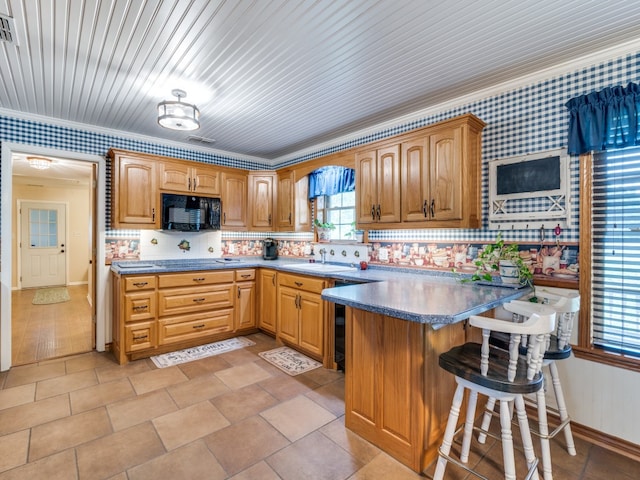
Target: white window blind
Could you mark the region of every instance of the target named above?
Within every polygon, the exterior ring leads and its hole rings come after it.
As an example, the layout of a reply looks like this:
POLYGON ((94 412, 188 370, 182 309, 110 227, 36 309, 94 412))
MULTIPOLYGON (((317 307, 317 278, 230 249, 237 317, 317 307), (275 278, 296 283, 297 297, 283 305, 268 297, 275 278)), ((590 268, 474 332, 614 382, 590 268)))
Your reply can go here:
POLYGON ((592 304, 591 310, 593 345, 602 349, 640 357, 640 147, 596 153, 593 160, 592 185, 592 304))

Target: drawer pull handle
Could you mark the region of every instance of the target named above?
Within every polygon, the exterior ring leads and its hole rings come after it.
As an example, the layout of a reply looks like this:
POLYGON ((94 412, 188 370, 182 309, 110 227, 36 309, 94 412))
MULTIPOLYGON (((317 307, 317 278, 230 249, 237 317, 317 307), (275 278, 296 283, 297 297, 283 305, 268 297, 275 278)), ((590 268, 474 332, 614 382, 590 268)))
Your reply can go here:
POLYGON ((205 324, 201 324, 199 325, 195 325, 191 328, 197 329, 200 329, 205 327, 205 324))
POLYGON ((193 281, 197 282, 201 282, 206 280, 206 278, 202 277, 195 277, 197 278, 193 278, 193 281))
POLYGON ((140 340, 144 340, 148 338, 148 335, 143 335, 141 336, 135 336, 134 335, 133 340, 137 341, 140 340))
POLYGON ((296 286, 301 287, 303 284, 303 282, 300 282, 296 281, 295 284, 296 286))
POLYGON ((135 286, 138 287, 143 287, 149 284, 147 283, 149 282, 137 282, 132 284, 135 286))
POLYGON ((207 299, 205 298, 195 298, 194 297, 193 302, 200 303, 205 301, 207 299))
POLYGON ((240 276, 243 278, 248 278, 252 275, 248 274, 244 274, 240 276))
POLYGON ((134 306, 133 309, 135 311, 147 310, 148 309, 148 305, 142 305, 140 306, 134 306))

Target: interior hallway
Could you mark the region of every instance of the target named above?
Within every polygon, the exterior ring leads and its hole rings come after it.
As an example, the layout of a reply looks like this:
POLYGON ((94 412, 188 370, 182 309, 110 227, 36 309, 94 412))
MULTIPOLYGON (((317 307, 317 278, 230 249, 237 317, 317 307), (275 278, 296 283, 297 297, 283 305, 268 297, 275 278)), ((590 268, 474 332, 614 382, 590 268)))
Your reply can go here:
POLYGON ((67 286, 71 300, 66 302, 42 305, 33 305, 32 300, 37 289, 16 290, 12 292, 12 365, 16 366, 38 362, 49 359, 92 351, 93 344, 91 322, 91 307, 87 299, 88 289, 87 285, 67 286))

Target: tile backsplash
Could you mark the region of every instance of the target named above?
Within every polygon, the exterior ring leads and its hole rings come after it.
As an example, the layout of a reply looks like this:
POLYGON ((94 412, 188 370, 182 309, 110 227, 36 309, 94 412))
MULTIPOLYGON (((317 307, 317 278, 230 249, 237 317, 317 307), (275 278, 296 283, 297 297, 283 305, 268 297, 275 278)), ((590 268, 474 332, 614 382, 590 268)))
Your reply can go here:
MULTIPOLYGON (((486 243, 467 242, 399 240, 387 241, 374 241, 368 244, 349 242, 318 243, 301 238, 287 238, 281 234, 270 235, 238 233, 236 238, 232 232, 224 232, 224 240, 222 232, 195 233, 142 230, 134 238, 120 238, 110 237, 106 239, 107 255, 104 262, 109 265, 112 260, 133 260, 194 259, 242 256, 262 256, 263 238, 282 236, 278 240, 278 254, 280 258, 306 258, 321 261, 324 253, 325 261, 333 263, 356 264, 365 261, 372 265, 380 265, 421 270, 458 271, 464 273, 473 273, 476 268, 473 262, 486 243)), ((521 255, 529 265, 532 271, 541 278, 554 278, 577 281, 579 275, 578 246, 574 243, 519 244, 521 255)))

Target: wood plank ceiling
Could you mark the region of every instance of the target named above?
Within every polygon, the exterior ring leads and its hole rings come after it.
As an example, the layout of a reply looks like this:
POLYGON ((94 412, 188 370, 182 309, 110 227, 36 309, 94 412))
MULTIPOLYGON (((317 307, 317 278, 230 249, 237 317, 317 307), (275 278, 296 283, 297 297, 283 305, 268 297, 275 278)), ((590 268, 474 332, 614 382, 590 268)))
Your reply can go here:
POLYGON ((640 2, 625 0, 542 0, 530 1, 508 0, 146 0, 0 0, 0 14, 12 17, 16 43, 0 41, 0 114, 15 111, 185 143, 189 133, 165 130, 156 123, 156 104, 171 97, 171 89, 182 88, 202 112, 199 136, 216 140, 212 148, 271 161, 316 144, 488 87, 638 38, 640 21, 640 2))

